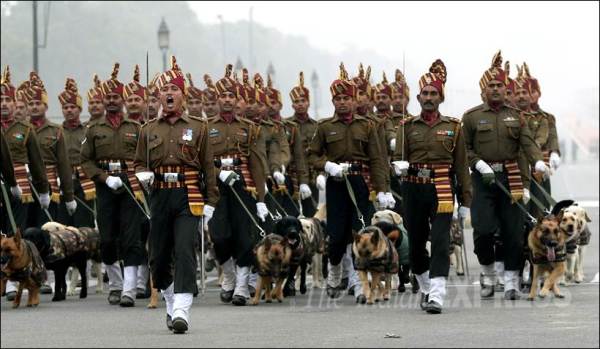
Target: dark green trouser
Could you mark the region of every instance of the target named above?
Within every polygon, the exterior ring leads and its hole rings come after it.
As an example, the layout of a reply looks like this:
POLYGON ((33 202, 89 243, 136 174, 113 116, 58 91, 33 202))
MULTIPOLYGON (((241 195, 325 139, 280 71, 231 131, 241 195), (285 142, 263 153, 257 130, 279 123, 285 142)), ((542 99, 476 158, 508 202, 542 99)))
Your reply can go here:
MULTIPOLYGON (((505 270, 520 270, 524 240, 523 236, 524 222, 524 214, 517 205, 512 203, 510 197, 494 184, 490 186, 483 184, 481 175, 477 172, 472 172, 473 198, 471 209, 472 223, 474 230, 474 238, 475 252, 481 265, 489 265, 495 262, 495 253, 494 249, 495 241, 494 235, 499 229, 504 251, 505 270)), ((496 173, 496 179, 509 189, 507 173, 496 173)))
POLYGON ((421 274, 429 270, 430 277, 447 277, 449 272, 449 262, 448 253, 450 242, 450 230, 452 218, 452 213, 437 213, 438 202, 436 189, 434 184, 420 184, 408 182, 402 183, 405 215, 404 216, 404 223, 407 230, 410 243, 409 248, 411 270, 416 274, 421 274), (425 245, 431 235, 431 259, 425 245))
POLYGON ((174 189, 155 189, 150 196, 150 206, 152 221, 150 233, 148 239, 149 245, 150 267, 155 288, 163 290, 167 288, 174 282, 174 293, 194 293, 196 289, 196 273, 197 263, 195 251, 198 241, 199 217, 192 215, 189 206, 186 188, 176 188, 174 189))
MULTIPOLYGON (((551 205, 548 201, 545 196, 540 189, 536 184, 532 182, 530 186, 530 195, 538 200, 543 206, 545 208, 549 210, 551 205)), ((528 205, 528 210, 534 218, 539 219, 545 216, 545 214, 531 199, 528 205)), ((541 185, 544 190, 549 194, 551 194, 551 189, 550 178, 547 178, 542 181, 541 185)), ((532 181, 536 180, 532 177, 532 181)))

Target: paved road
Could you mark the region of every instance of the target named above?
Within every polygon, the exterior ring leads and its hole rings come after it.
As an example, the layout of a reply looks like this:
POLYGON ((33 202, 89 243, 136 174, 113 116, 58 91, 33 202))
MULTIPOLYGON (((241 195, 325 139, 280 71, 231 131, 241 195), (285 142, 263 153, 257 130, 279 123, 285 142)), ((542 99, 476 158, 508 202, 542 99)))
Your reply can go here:
MULTIPOLYGON (((219 304, 216 286, 211 286, 203 299, 196 299, 192 311, 191 331, 185 336, 173 336, 164 326, 164 303, 158 310, 145 309, 146 301, 140 301, 135 308, 125 309, 107 305, 106 294, 96 295, 92 286, 90 297, 84 301, 71 296, 64 302, 52 303, 49 296, 43 296, 41 305, 37 309, 24 308, 14 309, 2 298, 0 310, 1 347, 77 347, 82 346, 101 347, 250 347, 313 346, 346 347, 442 347, 599 347, 599 284, 589 282, 597 275, 599 267, 598 210, 598 162, 587 168, 593 178, 582 176, 580 181, 570 182, 569 192, 577 193, 576 197, 586 201, 591 218, 593 236, 585 258, 586 283, 562 289, 566 296, 564 300, 548 299, 532 303, 525 301, 503 302, 499 294, 494 301, 480 301, 475 277, 470 280, 451 276, 444 314, 437 316, 427 315, 418 309, 416 296, 409 294, 395 295, 389 303, 373 306, 357 306, 351 297, 345 297, 340 301, 330 303, 323 290, 314 290, 311 294, 285 300, 283 304, 262 304, 257 307, 237 307, 219 304), (383 338, 387 333, 397 334, 401 338, 383 338)), ((559 172, 554 181, 558 200, 567 197, 562 194, 566 192, 559 172)), ((478 273, 475 256, 469 252, 472 276, 478 273)), ((473 244, 467 232, 467 246, 472 251, 473 244)), ((563 171, 568 174, 578 168, 568 167, 563 171)))

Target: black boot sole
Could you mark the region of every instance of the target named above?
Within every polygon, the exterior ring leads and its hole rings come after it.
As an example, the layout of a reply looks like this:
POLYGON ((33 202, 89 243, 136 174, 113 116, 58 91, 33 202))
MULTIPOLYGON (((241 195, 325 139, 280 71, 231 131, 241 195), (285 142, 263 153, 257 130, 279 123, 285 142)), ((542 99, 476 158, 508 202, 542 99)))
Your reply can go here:
POLYGON ((174 318, 172 322, 173 329, 173 333, 178 334, 184 334, 188 329, 188 324, 184 319, 180 318, 174 318))

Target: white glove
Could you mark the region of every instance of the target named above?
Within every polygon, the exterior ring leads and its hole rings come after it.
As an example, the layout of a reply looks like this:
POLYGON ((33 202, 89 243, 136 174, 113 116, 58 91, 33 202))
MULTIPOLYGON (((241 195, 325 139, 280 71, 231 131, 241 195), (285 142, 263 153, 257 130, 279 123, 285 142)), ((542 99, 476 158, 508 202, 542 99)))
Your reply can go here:
POLYGON ((116 190, 123 186, 123 183, 120 177, 112 176, 108 176, 105 182, 107 186, 113 190, 116 190))
POLYGON ((552 168, 556 170, 560 166, 561 162, 561 159, 558 153, 554 152, 553 151, 550 155, 550 161, 549 161, 552 168))
POLYGON ((48 209, 50 204, 50 197, 49 193, 43 193, 39 195, 39 199, 40 205, 42 209, 48 209))
POLYGON ((257 215, 262 222, 265 222, 268 214, 269 213, 267 208, 264 202, 257 202, 256 206, 257 210, 257 215))
POLYGON ((475 165, 476 170, 482 174, 493 174, 494 172, 492 168, 484 161, 483 160, 479 160, 475 165))
POLYGON ((388 205, 387 208, 392 209, 395 207, 396 203, 396 201, 393 196, 391 192, 386 192, 388 193, 385 193, 387 200, 388 205))
POLYGON ((390 140, 390 149, 393 153, 395 151, 396 147, 396 138, 394 138, 390 140))
POLYGON ((19 199, 21 199, 22 193, 22 191, 19 185, 18 184, 15 186, 10 188, 10 190, 14 198, 19 199))
POLYGON ((211 219, 215 210, 215 209, 213 206, 209 205, 205 205, 204 208, 203 212, 204 218, 204 230, 207 230, 208 228, 208 223, 211 219))
POLYGON ((67 202, 65 204, 69 216, 71 216, 76 212, 77 206, 77 202, 74 200, 67 202))
POLYGON ((285 175, 286 173, 286 169, 285 165, 282 164, 281 166, 282 170, 281 173, 285 175))
POLYGON ((221 170, 219 174, 219 179, 225 184, 231 186, 239 179, 239 175, 234 171, 225 170, 221 170))
POLYGON ((139 181, 146 189, 153 184, 154 178, 154 173, 150 171, 143 171, 145 172, 140 172, 135 174, 139 181))
POLYGON ((406 161, 393 161, 392 164, 394 168, 395 174, 398 176, 406 175, 408 169, 410 165, 410 163, 406 161))
POLYGON ((550 174, 550 170, 543 161, 540 160, 535 163, 535 171, 538 173, 542 173, 544 178, 548 178, 548 177, 550 174))
POLYGON ((304 200, 312 196, 312 192, 310 188, 307 184, 300 184, 299 188, 300 196, 301 200, 304 200))
POLYGON ((321 174, 317 176, 316 181, 316 185, 318 190, 320 191, 324 191, 326 187, 326 179, 324 175, 321 174))
POLYGON ((385 193, 384 192, 381 192, 377 193, 377 199, 380 207, 383 208, 389 207, 388 206, 388 199, 385 193))
POLYGON ((463 218, 467 218, 469 215, 470 217, 470 208, 464 206, 460 206, 458 210, 458 217, 463 218))
POLYGON ((529 189, 525 188, 522 190, 524 191, 523 196, 523 203, 526 204, 530 201, 530 193, 529 189))
POLYGON ((276 171, 273 173, 273 177, 278 185, 281 185, 285 184, 285 176, 280 172, 278 171, 276 171))
POLYGON ((343 172, 344 170, 342 166, 336 163, 331 162, 327 161, 324 168, 326 172, 330 175, 334 177, 342 177, 343 172))

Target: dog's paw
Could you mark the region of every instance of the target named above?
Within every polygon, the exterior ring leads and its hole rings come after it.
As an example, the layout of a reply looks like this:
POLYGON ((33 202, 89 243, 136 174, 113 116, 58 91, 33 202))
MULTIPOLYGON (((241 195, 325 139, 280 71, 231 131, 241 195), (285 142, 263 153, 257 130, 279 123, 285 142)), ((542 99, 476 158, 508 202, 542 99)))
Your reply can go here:
POLYGON ((554 295, 554 296, 559 299, 564 299, 565 297, 565 296, 559 293, 557 294, 554 295))
POLYGON ((147 307, 149 309, 156 309, 157 307, 157 305, 155 304, 148 304, 147 307))
POLYGON ((68 290, 66 294, 68 296, 75 296, 75 290, 68 290))
POLYGON ((528 296, 527 300, 532 302, 535 301, 535 297, 533 296, 528 296))
POLYGON ((538 296, 542 299, 547 297, 549 292, 546 290, 542 289, 539 293, 538 296))

